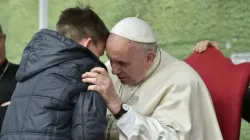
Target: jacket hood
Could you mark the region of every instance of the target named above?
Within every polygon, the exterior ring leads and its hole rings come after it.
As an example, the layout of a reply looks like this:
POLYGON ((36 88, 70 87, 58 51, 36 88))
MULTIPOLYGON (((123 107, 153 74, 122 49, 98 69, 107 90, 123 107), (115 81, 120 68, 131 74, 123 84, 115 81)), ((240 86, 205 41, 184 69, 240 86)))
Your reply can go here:
POLYGON ((93 60, 98 62, 103 66, 105 67, 105 65, 89 50, 76 42, 61 35, 58 32, 46 29, 44 29, 37 32, 24 50, 20 64, 20 66, 17 72, 16 77, 17 81, 23 81, 49 68, 59 64, 70 60, 79 59, 86 57, 93 59, 93 60))

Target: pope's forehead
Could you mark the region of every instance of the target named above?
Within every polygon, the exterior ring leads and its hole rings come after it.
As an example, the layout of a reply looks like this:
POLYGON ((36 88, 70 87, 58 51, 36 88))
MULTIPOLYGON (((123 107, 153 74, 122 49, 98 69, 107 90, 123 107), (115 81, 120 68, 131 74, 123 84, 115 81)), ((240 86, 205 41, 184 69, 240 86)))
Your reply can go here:
POLYGON ((106 48, 107 54, 111 56, 115 56, 119 57, 126 56, 134 54, 137 48, 136 47, 134 43, 132 42, 134 41, 119 39, 109 39, 106 48))
POLYGON ((117 49, 126 49, 132 45, 134 45, 131 43, 133 42, 125 38, 118 35, 112 34, 111 34, 108 39, 107 42, 107 46, 108 48, 117 49))

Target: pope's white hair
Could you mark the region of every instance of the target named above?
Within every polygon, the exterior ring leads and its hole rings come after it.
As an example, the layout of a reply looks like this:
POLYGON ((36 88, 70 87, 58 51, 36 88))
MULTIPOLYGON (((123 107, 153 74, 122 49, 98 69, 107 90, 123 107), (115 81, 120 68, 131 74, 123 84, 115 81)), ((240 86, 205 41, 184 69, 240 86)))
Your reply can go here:
POLYGON ((134 42, 138 48, 139 47, 144 53, 146 53, 150 51, 156 52, 157 48, 157 42, 149 43, 134 42))

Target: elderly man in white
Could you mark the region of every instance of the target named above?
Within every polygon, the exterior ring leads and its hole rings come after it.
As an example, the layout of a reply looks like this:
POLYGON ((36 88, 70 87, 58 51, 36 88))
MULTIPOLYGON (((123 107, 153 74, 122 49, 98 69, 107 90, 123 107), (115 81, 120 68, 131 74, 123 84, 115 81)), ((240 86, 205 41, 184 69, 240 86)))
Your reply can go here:
POLYGON ((214 140, 223 140, 210 95, 204 83, 198 74, 188 65, 184 62, 177 59, 158 48, 154 32, 148 23, 136 17, 129 17, 120 21, 112 28, 111 33, 108 39, 106 47, 107 55, 110 61, 106 63, 110 73, 101 68, 95 68, 88 72, 82 75, 83 81, 94 84, 88 87, 88 90, 93 90, 99 92, 105 100, 110 111, 107 117, 109 124, 107 130, 107 139, 114 140, 118 139, 123 140, 214 140))

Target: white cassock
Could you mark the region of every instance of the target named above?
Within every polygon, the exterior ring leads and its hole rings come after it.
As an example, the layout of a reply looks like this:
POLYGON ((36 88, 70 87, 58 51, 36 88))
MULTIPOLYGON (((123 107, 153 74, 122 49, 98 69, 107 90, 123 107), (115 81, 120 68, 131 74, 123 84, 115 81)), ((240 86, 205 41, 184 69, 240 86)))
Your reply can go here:
POLYGON ((109 62, 106 63, 117 92, 123 101, 131 105, 130 110, 117 121, 113 119, 112 115, 108 112, 107 116, 109 123, 107 130, 107 139, 114 140, 118 139, 121 140, 223 140, 210 95, 204 83, 200 77, 188 64, 173 57, 167 53, 161 50, 158 50, 156 59, 152 68, 148 71, 146 80, 135 86, 131 86, 123 85, 116 76, 111 74, 111 67, 109 62))

